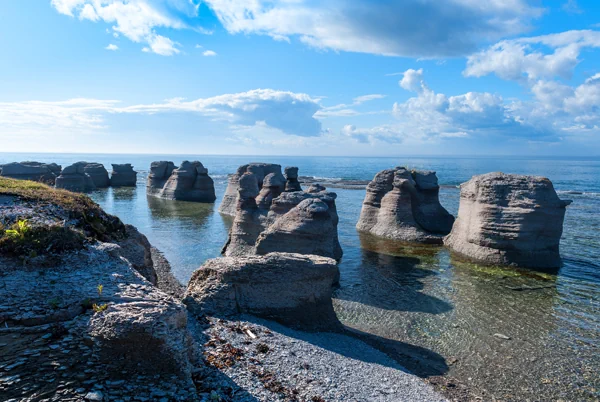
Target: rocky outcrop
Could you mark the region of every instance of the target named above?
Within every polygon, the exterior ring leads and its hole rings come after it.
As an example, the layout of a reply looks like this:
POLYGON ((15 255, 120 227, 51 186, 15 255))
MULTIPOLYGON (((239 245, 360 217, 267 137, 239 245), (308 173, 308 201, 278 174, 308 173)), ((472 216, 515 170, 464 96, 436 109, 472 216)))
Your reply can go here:
MULTIPOLYGON (((262 190, 264 178, 270 174, 274 174, 277 181, 285 180, 281 172, 281 166, 277 164, 263 163, 250 163, 239 167, 235 174, 231 175, 228 180, 228 184, 219 209, 219 212, 226 215, 235 216, 239 195, 239 186, 240 178, 246 173, 251 173, 255 175, 259 191, 262 190)), ((285 184, 281 190, 282 192, 285 188, 285 184)))
POLYGON ((214 202, 216 198, 213 180, 208 175, 208 170, 198 161, 191 162, 187 161, 183 161, 179 168, 175 169, 173 162, 167 161, 152 162, 147 184, 147 194, 166 199, 210 203, 214 202))
POLYGON ((434 244, 441 244, 444 236, 450 232, 455 218, 440 205, 438 194, 439 188, 436 173, 429 171, 410 171, 401 167, 380 171, 368 185, 359 220, 356 226, 357 230, 393 240, 434 244))
POLYGON ((95 190, 96 188, 93 178, 84 171, 88 162, 78 162, 74 164, 66 167, 61 172, 60 176, 57 177, 55 184, 56 188, 64 189, 76 192, 86 192, 95 190))
POLYGON ((110 180, 108 172, 103 164, 94 162, 90 163, 83 162, 81 163, 85 163, 84 172, 91 177, 93 181, 96 188, 105 188, 110 186, 110 180))
POLYGON ((229 257, 212 259, 208 261, 191 276, 184 299, 190 311, 200 314, 223 316, 245 313, 276 320, 289 325, 315 328, 328 327, 333 323, 337 322, 331 299, 333 283, 339 275, 337 265, 333 259, 310 255, 279 253, 272 253, 265 256, 229 257))
POLYGON ((10 372, 19 378, 19 384, 2 391, 5 398, 17 400, 35 400, 50 397, 57 400, 79 400, 87 393, 86 400, 113 400, 123 396, 144 395, 144 399, 194 400, 195 390, 192 379, 192 366, 197 360, 197 347, 188 328, 187 310, 183 304, 154 286, 157 276, 147 239, 134 228, 107 214, 88 198, 47 187, 22 189, 16 184, 0 191, 7 201, 0 212, 0 221, 7 227, 13 227, 23 214, 28 217, 23 237, 17 241, 0 233, 0 299, 0 321, 4 334, 3 362, 18 368, 10 372), (38 353, 22 355, 29 347, 35 347, 38 353), (124 385, 113 389, 111 383, 124 385), (20 197, 27 194, 26 202, 20 197))
POLYGON ((21 163, 16 162, 3 165, 0 166, 0 176, 22 180, 29 180, 42 182, 47 184, 54 185, 57 176, 60 174, 61 166, 54 163, 49 164, 32 161, 19 162, 21 163))
POLYGON ((284 174, 286 178, 285 191, 288 192, 298 191, 302 191, 301 185, 298 180, 298 167, 286 167, 284 170, 284 174))
POLYGON ((311 193, 300 191, 278 193, 282 190, 282 180, 267 176, 264 181, 268 186, 259 187, 259 177, 256 173, 246 172, 240 178, 238 184, 238 194, 235 218, 230 231, 228 240, 222 251, 225 256, 244 256, 250 254, 267 254, 271 252, 283 252, 319 255, 339 260, 342 256, 342 250, 338 239, 337 226, 339 220, 335 204, 336 194, 325 190, 311 193))
POLYGON ((559 246, 566 207, 571 201, 559 199, 550 180, 542 177, 507 174, 497 172, 476 176, 461 185, 459 213, 451 232, 444 240, 444 244, 453 251, 475 261, 495 265, 512 265, 533 268, 558 268, 561 264, 559 246))
POLYGON ((133 166, 130 164, 112 164, 111 181, 111 185, 114 187, 136 187, 137 173, 133 170, 133 166))

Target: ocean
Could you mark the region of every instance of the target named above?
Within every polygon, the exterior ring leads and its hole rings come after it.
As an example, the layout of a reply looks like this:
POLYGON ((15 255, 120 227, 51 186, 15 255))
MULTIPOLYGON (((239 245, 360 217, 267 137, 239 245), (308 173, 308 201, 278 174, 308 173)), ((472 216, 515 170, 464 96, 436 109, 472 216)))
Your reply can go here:
POLYGON ((466 385, 487 400, 586 400, 600 398, 600 213, 600 158, 552 157, 400 157, 396 158, 252 156, 101 154, 0 154, 0 164, 28 160, 55 162, 64 166, 80 160, 103 163, 110 172, 110 163, 132 163, 139 174, 136 188, 101 189, 90 194, 106 211, 137 227, 170 261, 175 275, 183 284, 206 259, 218 257, 232 220, 219 214, 218 207, 227 183, 227 175, 247 162, 269 162, 299 167, 301 176, 347 180, 370 180, 380 170, 397 166, 436 171, 441 186, 440 201, 455 216, 459 199, 458 185, 474 175, 495 171, 544 176, 552 181, 560 197, 574 201, 567 209, 561 247, 564 266, 555 274, 497 267, 487 267, 456 260, 442 247, 426 247, 393 243, 358 234, 355 229, 365 193, 364 189, 330 188, 338 194, 339 234, 344 256, 340 263, 341 281, 334 294, 334 305, 339 319, 347 326, 380 340, 381 345, 392 355, 402 356, 404 364, 421 377, 433 379, 441 375, 466 385), (215 182, 217 201, 214 205, 162 200, 145 196, 145 183, 150 163, 156 160, 201 160, 215 182))

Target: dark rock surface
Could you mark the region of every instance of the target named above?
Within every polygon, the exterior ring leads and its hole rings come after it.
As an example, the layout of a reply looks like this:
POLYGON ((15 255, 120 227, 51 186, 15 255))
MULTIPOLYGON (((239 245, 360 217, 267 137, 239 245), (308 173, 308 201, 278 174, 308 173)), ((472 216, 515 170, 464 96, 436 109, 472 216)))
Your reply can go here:
POLYGON ((390 169, 379 172, 369 184, 359 220, 356 226, 358 231, 370 233, 376 236, 399 241, 441 244, 444 236, 450 232, 455 218, 447 212, 439 202, 439 186, 435 172, 427 171, 410 171, 401 167, 390 169))
POLYGON ((91 163, 86 163, 84 169, 84 173, 88 174, 92 179, 96 188, 105 188, 110 186, 110 180, 108 172, 102 163, 97 163, 93 162, 91 163))
POLYGON ((0 176, 22 180, 29 180, 42 182, 47 184, 54 185, 57 176, 60 174, 61 166, 54 163, 49 164, 32 161, 25 161, 23 162, 17 162, 0 165, 0 176))
POLYGON ((112 164, 111 181, 111 186, 116 187, 136 187, 137 173, 133 170, 133 166, 130 164, 112 164))
POLYGON ((79 162, 66 167, 62 170, 60 175, 56 179, 55 186, 58 188, 76 192, 86 192, 95 190, 96 188, 93 178, 85 172, 87 162, 79 162))
POLYGON ((558 268, 561 264, 559 246, 566 207, 571 201, 559 199, 550 180, 543 177, 516 175, 496 172, 477 176, 465 183, 461 184, 460 203, 458 215, 451 232, 444 240, 444 244, 453 251, 468 258, 482 263, 502 265, 513 265, 531 268, 558 268))

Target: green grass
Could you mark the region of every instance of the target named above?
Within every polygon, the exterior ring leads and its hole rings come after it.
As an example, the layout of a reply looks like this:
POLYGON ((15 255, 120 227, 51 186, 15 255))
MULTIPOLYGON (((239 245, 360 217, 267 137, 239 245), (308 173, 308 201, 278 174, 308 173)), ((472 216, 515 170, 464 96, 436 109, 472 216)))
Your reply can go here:
POLYGON ((5 252, 13 256, 30 257, 49 252, 60 252, 82 248, 88 240, 95 240, 107 241, 124 238, 126 233, 124 224, 116 217, 108 214, 86 195, 55 188, 37 182, 4 178, 0 177, 0 195, 14 196, 21 200, 38 206, 53 205, 60 207, 69 218, 75 222, 75 226, 49 225, 40 225, 30 224, 23 216, 9 227, 5 227, 0 224, 0 252, 5 252))

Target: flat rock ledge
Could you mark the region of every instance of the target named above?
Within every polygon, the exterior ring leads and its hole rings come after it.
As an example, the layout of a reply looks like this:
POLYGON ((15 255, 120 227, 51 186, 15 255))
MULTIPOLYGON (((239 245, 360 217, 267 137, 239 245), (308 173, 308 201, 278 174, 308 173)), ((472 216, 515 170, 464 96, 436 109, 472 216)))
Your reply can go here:
POLYGON ((477 262, 494 265, 510 265, 536 269, 555 269, 561 266, 559 246, 566 208, 572 201, 559 198, 550 180, 544 177, 528 176, 495 172, 474 177, 460 186, 460 203, 458 215, 451 232, 444 240, 444 244, 455 253, 477 262))
POLYGON ((439 203, 439 187, 436 172, 430 171, 411 171, 403 167, 380 171, 368 185, 359 220, 356 226, 357 230, 387 239, 408 242, 416 242, 430 244, 442 244, 444 236, 449 233, 455 218, 439 203))
POLYGON ((337 323, 331 300, 333 285, 339 279, 339 271, 335 260, 319 256, 284 253, 271 253, 264 256, 232 257, 217 258, 208 261, 192 275, 183 300, 191 311, 198 314, 229 316, 242 313, 247 313, 276 320, 291 326, 315 329, 336 327, 337 323))
POLYGON ((147 194, 153 196, 170 200, 177 200, 198 202, 205 203, 213 203, 216 199, 213 179, 209 177, 207 169, 198 161, 183 161, 179 168, 176 169, 174 163, 170 161, 156 161, 151 164, 150 171, 147 182, 147 194))
POLYGON ((33 161, 25 161, 21 162, 17 162, 0 165, 0 176, 10 178, 21 180, 29 180, 41 182, 51 185, 54 185, 56 179, 60 174, 62 167, 54 163, 49 164, 33 161))
POLYGON ((111 186, 116 187, 135 187, 137 182, 137 172, 133 170, 133 166, 128 163, 126 164, 112 164, 111 179, 111 186))

